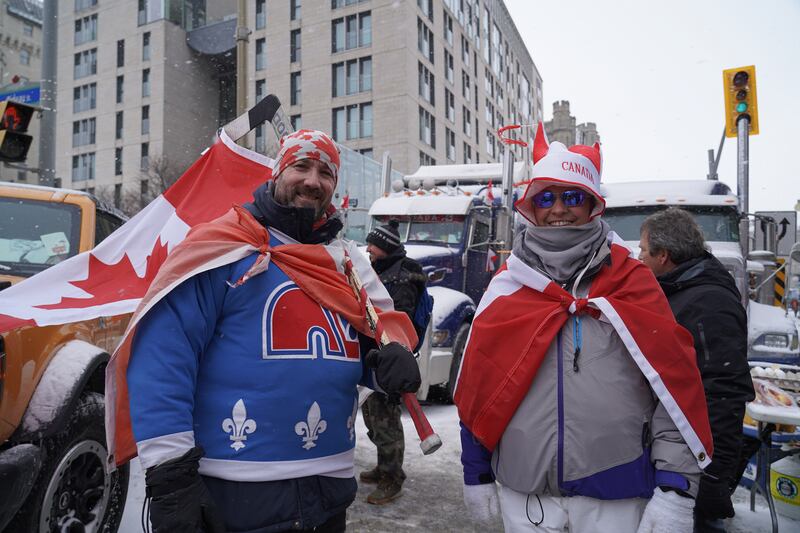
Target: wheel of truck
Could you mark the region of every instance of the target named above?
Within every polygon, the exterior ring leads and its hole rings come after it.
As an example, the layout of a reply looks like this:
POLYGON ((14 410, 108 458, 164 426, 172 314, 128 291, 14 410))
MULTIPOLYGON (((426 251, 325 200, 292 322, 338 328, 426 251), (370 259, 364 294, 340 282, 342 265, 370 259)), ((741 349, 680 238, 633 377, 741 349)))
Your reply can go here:
POLYGON ((453 348, 453 357, 451 363, 448 383, 447 386, 448 399, 453 403, 456 382, 463 354, 466 344, 469 332, 470 324, 463 324, 459 329, 455 337, 453 348))
POLYGON ((107 452, 105 441, 103 395, 89 392, 83 395, 65 428, 59 433, 42 441, 41 445, 45 452, 45 460, 38 478, 26 502, 8 527, 8 531, 32 533, 57 532, 82 532, 117 531, 123 513, 129 477, 129 465, 125 466, 110 474, 107 469, 107 452))

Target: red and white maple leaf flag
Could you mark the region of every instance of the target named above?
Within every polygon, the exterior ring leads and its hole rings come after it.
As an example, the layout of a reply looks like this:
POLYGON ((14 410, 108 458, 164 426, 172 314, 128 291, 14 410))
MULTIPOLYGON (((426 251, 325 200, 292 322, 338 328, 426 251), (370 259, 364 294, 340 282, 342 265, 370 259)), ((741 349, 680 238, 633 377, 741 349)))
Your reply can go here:
POLYGON ((486 264, 486 272, 492 272, 496 270, 496 261, 499 257, 497 253, 490 248, 488 250, 486 264))
POLYGON ((340 207, 341 209, 345 209, 349 208, 349 193, 346 193, 343 198, 340 207))
POLYGON ((215 143, 166 191, 91 251, 84 252, 0 292, 0 333, 26 325, 54 325, 133 312, 168 254, 183 240, 191 227, 223 215, 232 205, 252 201, 252 192, 271 177, 273 160, 237 145, 221 130, 215 143))
POLYGON ((486 195, 486 199, 491 203, 494 201, 493 186, 491 178, 488 183, 486 195))

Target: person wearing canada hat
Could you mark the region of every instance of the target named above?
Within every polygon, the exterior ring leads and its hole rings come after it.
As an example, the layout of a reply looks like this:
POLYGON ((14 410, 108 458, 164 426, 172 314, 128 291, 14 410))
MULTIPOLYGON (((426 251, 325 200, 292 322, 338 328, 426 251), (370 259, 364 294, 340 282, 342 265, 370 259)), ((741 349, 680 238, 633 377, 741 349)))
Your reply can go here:
POLYGON ((506 531, 635 532, 692 532, 692 515, 701 469, 710 462, 712 443, 701 381, 690 335, 675 322, 667 302, 650 270, 636 259, 601 218, 606 205, 600 190, 602 159, 599 145, 568 147, 558 142, 548 143, 541 123, 534 139, 532 181, 515 207, 526 223, 518 225, 511 256, 491 282, 478 307, 454 392, 461 422, 465 505, 475 520, 494 521, 500 513, 506 531))

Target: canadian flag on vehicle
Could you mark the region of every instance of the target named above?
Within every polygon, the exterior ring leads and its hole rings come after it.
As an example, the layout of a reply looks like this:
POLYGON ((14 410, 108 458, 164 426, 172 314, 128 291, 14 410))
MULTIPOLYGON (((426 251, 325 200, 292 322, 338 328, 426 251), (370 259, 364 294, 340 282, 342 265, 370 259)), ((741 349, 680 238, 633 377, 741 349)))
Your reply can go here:
POLYGON ((490 248, 488 250, 486 264, 486 271, 489 272, 495 271, 497 269, 496 262, 499 257, 497 253, 490 248))
POLYGON ((490 203, 494 201, 493 187, 492 180, 490 179, 487 186, 486 198, 490 203))
POLYGON ((349 194, 350 193, 346 193, 343 198, 340 207, 342 209, 346 209, 350 207, 349 194))
POLYGON ((221 130, 215 143, 166 191, 91 251, 80 254, 0 292, 0 333, 26 325, 55 325, 133 312, 169 253, 182 241, 193 226, 217 218, 229 210, 233 204, 240 204, 252 200, 252 191, 271 177, 273 160, 238 146, 221 130))

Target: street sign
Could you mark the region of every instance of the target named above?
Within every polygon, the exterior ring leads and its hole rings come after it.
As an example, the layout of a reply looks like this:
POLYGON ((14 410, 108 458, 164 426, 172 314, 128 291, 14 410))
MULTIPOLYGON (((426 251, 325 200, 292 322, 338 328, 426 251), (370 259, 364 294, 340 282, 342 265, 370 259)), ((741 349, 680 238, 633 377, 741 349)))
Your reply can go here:
MULTIPOLYGON (((797 211, 781 211, 775 212, 757 211, 755 215, 770 217, 777 223, 777 256, 789 257, 791 246, 797 241, 797 211)), ((766 236, 765 236, 760 224, 756 223, 755 230, 756 248, 764 249, 766 236)))
POLYGON ((10 99, 22 103, 30 105, 37 105, 40 101, 40 87, 37 83, 37 85, 18 89, 13 91, 0 93, 0 101, 4 101, 10 99))

